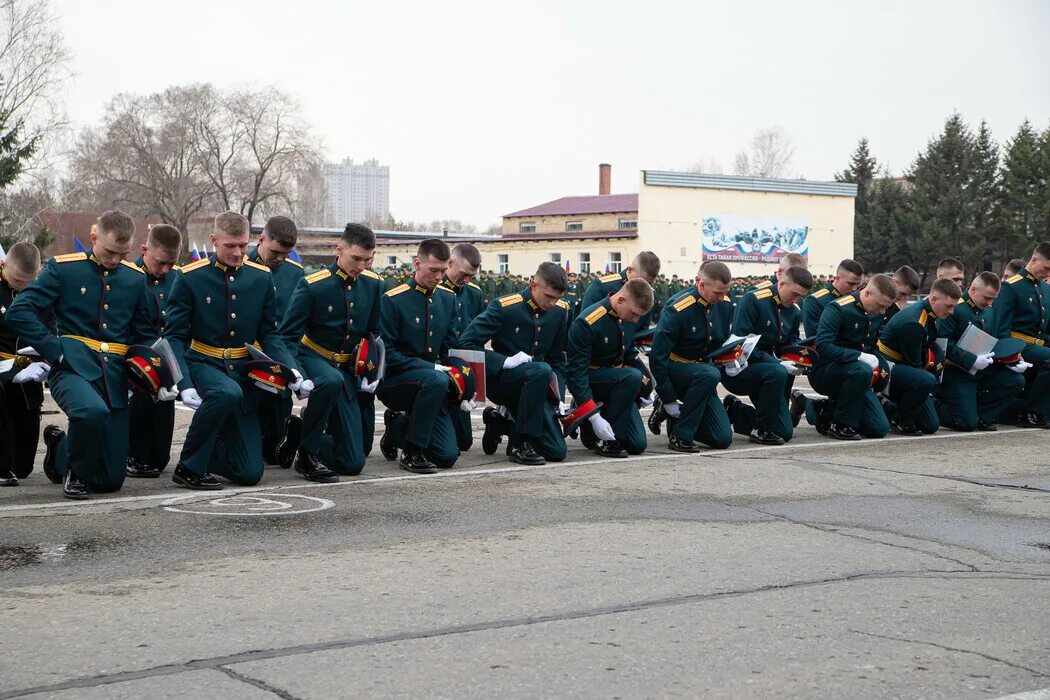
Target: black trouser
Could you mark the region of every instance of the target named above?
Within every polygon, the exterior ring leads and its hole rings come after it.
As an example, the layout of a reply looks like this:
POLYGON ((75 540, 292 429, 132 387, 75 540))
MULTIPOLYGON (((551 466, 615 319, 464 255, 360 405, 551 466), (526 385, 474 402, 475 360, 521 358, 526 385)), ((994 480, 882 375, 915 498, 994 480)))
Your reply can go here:
POLYGON ((155 402, 151 397, 141 392, 136 391, 129 400, 129 437, 128 456, 162 471, 166 468, 170 460, 175 411, 175 401, 155 402))
POLYGON ((0 385, 0 474, 9 471, 19 478, 24 478, 32 472, 40 433, 40 410, 43 400, 43 388, 40 382, 31 382, 19 384, 3 381, 0 385))

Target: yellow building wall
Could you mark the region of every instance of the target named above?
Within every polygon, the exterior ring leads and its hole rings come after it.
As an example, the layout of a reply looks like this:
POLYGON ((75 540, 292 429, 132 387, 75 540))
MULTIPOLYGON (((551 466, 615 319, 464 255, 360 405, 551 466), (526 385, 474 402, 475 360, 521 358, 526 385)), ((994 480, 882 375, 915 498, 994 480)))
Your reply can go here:
POLYGON ((502 230, 503 234, 519 234, 521 223, 534 223, 536 227, 536 234, 551 233, 562 233, 566 231, 566 222, 583 222, 583 231, 614 231, 619 230, 619 219, 637 219, 637 212, 621 212, 623 213, 578 215, 568 216, 524 217, 503 218, 502 230))
MULTIPOLYGON (((584 252, 591 254, 591 272, 604 272, 610 253, 617 252, 621 255, 622 267, 626 267, 638 249, 636 240, 628 239, 595 239, 597 240, 554 241, 475 242, 482 255, 482 269, 488 271, 499 271, 499 254, 508 255, 509 273, 525 276, 531 275, 541 262, 551 261, 551 253, 561 253, 560 264, 564 267, 565 261, 570 260, 572 272, 581 272, 579 253, 584 252)), ((389 263, 390 256, 397 259, 396 266, 412 260, 418 245, 378 245, 373 264, 374 269, 384 269, 389 263)), ((449 239, 450 246, 455 244, 455 239, 449 239)))
MULTIPOLYGON (((815 274, 833 274, 840 260, 853 257, 854 198, 846 196, 837 196, 645 185, 643 171, 639 186, 639 234, 635 250, 653 249, 662 260, 662 271, 669 276, 673 274, 690 278, 694 276, 701 261, 702 247, 702 218, 714 214, 745 214, 781 217, 804 220, 809 228, 808 240, 809 269, 815 274)), ((777 269, 775 263, 732 263, 730 267, 733 276, 770 275, 777 269)))

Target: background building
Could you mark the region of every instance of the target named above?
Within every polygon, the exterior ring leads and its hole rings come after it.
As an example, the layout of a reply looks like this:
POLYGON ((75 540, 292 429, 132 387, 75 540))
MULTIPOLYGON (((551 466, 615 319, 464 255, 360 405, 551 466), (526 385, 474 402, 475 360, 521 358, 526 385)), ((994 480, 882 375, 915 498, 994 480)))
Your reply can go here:
POLYGON ((325 226, 344 226, 347 222, 384 221, 389 217, 389 166, 380 166, 377 160, 373 159, 355 165, 352 159, 347 158, 340 163, 325 164, 323 171, 328 202, 325 219, 325 226))

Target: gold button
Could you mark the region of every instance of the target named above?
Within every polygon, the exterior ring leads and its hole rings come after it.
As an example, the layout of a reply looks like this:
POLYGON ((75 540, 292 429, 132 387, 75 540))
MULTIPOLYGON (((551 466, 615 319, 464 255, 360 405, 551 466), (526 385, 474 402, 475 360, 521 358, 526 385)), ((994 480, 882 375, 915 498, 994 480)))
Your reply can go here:
POLYGON ((104 310, 108 310, 109 309, 109 305, 108 304, 104 304, 104 310))
POLYGON ((154 286, 156 286, 160 283, 159 282, 158 280, 154 280, 153 283, 154 286))
POLYGON ((352 286, 348 284, 346 289, 347 289, 348 292, 352 290, 352 286))
POLYGON ((231 313, 230 315, 232 319, 236 319, 236 313, 231 313))
POLYGON ((235 281, 234 277, 230 275, 229 280, 231 282, 235 281))
POLYGON ((352 324, 354 320, 352 317, 349 321, 350 324, 352 324))
POLYGON ((108 356, 103 356, 102 360, 103 360, 104 363, 108 363, 108 356))
POLYGON ((105 285, 105 291, 110 291, 111 289, 110 285, 105 285))
POLYGON ((354 307, 354 303, 352 302, 350 302, 349 305, 350 308, 352 308, 354 307))
POLYGON ((231 300, 236 300, 236 294, 232 294, 231 296, 231 300))
POLYGON ((108 276, 109 274, 109 272, 108 271, 104 271, 104 276, 108 276))
POLYGON ((107 324, 106 323, 102 323, 102 327, 103 329, 108 328, 107 324))
POLYGON ((429 319, 432 320, 433 320, 434 316, 431 314, 430 316, 429 314, 429 319))
POLYGON ((161 313, 162 316, 166 316, 166 310, 162 310, 161 313))
POLYGON ((229 359, 231 356, 231 351, 229 348, 225 348, 222 353, 222 357, 225 359, 229 359))
POLYGON ((104 342, 100 343, 100 352, 103 353, 108 353, 109 351, 109 347, 107 342, 104 342))
POLYGON ((235 335, 235 331, 233 331, 231 330, 229 334, 231 337, 235 335))
POLYGON ((234 366, 232 365, 228 365, 229 370, 234 370, 234 366))
POLYGON ((434 332, 430 331, 428 332, 428 336, 432 336, 434 332))
POLYGON ((165 293, 160 293, 159 296, 159 298, 163 299, 165 295, 163 294, 165 293))
POLYGON ((428 347, 427 350, 428 352, 432 352, 432 348, 430 347, 428 347))

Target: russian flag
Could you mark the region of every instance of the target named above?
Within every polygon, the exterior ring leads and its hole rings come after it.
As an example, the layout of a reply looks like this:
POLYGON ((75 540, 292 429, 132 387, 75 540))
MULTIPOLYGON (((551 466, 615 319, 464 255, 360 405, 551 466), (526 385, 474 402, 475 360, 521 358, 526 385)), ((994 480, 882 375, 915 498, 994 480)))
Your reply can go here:
POLYGON ((78 252, 89 253, 88 249, 78 238, 73 237, 74 252, 78 252))
POLYGON ((201 256, 196 243, 194 243, 193 247, 190 251, 190 255, 191 261, 195 262, 200 260, 201 256))
POLYGON ((610 265, 608 262, 605 267, 605 273, 609 273, 610 271, 610 265))
POLYGON ((571 271, 571 261, 568 259, 566 259, 565 264, 565 271, 568 273, 572 272, 571 271))

